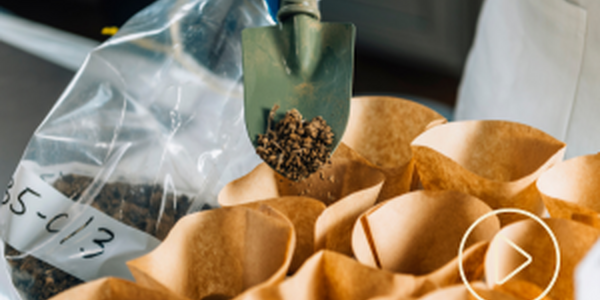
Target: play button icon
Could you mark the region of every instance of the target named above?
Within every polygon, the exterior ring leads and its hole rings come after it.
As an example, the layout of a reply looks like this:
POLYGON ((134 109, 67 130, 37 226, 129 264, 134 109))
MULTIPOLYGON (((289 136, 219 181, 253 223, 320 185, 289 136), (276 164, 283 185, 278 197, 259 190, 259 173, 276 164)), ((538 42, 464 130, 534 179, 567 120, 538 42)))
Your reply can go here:
MULTIPOLYGON (((486 264, 487 273, 486 281, 492 285, 503 285, 524 270, 534 262, 535 258, 516 243, 500 231, 494 238, 494 242, 492 243, 495 247, 490 246, 486 255, 488 261, 486 264), (509 264, 506 260, 507 255, 511 260, 509 264)), ((536 298, 531 300, 543 299, 553 287, 557 279, 560 268, 560 251, 557 239, 547 224, 542 221, 539 217, 529 212, 518 209, 506 208, 492 211, 482 216, 471 225, 464 235, 460 245, 458 258, 460 275, 463 282, 471 294, 476 298, 480 300, 487 300, 478 294, 471 286, 466 277, 463 264, 463 251, 468 238, 477 225, 489 217, 504 213, 520 214, 532 219, 541 225, 550 237, 554 246, 556 259, 554 273, 545 290, 536 298)), ((544 260, 537 260, 539 262, 544 260)))
POLYGON ((496 234, 500 240, 504 242, 513 249, 523 256, 526 260, 519 266, 507 275, 503 276, 500 271, 501 269, 501 259, 497 253, 492 253, 493 258, 494 262, 494 266, 496 275, 494 280, 497 285, 501 285, 505 283, 516 275, 525 268, 530 265, 533 259, 531 255, 526 252, 518 246, 512 241, 506 237, 501 233, 496 234))

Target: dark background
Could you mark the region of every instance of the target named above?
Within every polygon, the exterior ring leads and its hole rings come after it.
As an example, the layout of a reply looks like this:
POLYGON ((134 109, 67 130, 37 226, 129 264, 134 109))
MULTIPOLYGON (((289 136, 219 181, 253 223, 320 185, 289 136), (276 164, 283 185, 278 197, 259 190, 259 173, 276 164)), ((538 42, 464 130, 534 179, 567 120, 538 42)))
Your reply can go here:
MULTIPOLYGON (((435 100, 450 106, 454 105, 463 64, 473 37, 477 14, 482 0, 322 0, 321 8, 324 21, 350 21, 356 24, 358 29, 356 56, 354 93, 358 95, 373 94, 408 95, 435 100)), ((63 30, 100 41, 109 38, 101 34, 101 28, 108 26, 120 26, 135 13, 153 2, 153 0, 0 0, 0 7, 16 15, 63 30)))

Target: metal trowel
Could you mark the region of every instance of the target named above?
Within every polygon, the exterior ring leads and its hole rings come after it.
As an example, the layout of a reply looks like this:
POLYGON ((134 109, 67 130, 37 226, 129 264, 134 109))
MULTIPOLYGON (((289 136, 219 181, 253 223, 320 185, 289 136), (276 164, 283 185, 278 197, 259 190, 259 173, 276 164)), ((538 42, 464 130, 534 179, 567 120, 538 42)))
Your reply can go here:
POLYGON ((270 111, 276 104, 280 107, 274 119, 275 123, 294 107, 302 114, 306 121, 318 116, 323 117, 334 133, 333 152, 342 138, 348 120, 352 87, 355 34, 354 24, 344 23, 321 23, 317 0, 282 0, 277 16, 279 24, 272 26, 246 29, 242 32, 245 118, 248 134, 256 148, 258 134, 265 134, 270 111))

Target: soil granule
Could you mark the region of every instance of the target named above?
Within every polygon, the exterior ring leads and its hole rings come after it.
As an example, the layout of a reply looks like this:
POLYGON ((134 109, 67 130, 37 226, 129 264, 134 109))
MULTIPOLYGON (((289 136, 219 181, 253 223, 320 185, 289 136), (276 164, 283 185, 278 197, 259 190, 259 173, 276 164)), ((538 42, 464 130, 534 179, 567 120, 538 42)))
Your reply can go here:
POLYGON ((297 181, 306 178, 318 170, 328 161, 330 157, 334 134, 323 118, 319 116, 314 118, 309 123, 304 119, 298 110, 294 109, 287 112, 283 118, 272 128, 274 121, 274 116, 279 106, 275 105, 270 112, 267 124, 267 130, 265 134, 259 134, 256 151, 259 156, 270 166, 279 173, 292 180, 297 181))

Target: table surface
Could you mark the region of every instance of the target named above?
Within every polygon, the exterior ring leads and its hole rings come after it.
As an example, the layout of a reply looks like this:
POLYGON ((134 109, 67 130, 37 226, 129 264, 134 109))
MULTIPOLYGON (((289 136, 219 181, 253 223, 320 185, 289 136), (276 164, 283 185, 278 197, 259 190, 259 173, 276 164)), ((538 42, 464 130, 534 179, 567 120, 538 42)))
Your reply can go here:
POLYGON ((73 72, 8 45, 0 42, 0 171, 0 190, 4 189, 16 167, 31 136, 55 103, 74 75, 73 72))

